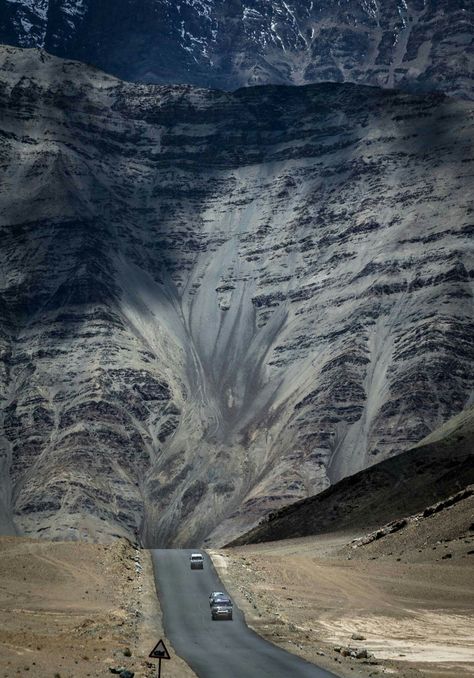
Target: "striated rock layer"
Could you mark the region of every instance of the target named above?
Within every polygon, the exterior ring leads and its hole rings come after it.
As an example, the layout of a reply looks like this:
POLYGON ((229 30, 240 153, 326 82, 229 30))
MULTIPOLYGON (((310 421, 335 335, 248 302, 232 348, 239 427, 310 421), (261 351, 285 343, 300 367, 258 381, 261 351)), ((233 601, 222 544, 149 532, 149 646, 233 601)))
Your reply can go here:
POLYGON ((419 96, 353 85, 330 84, 301 87, 268 86, 227 93, 187 87, 129 85, 78 63, 62 61, 39 51, 2 48, 0 79, 1 397, 2 419, 0 491, 1 529, 36 536, 105 539, 115 534, 137 535, 149 546, 228 542, 272 509, 326 488, 330 483, 408 448, 469 402, 473 385, 474 332, 472 230, 473 106, 438 95, 419 96))
POLYGON ((4 0, 0 4, 0 42, 26 47, 44 48, 55 55, 85 61, 127 80, 158 83, 184 83, 228 89, 255 84, 300 84, 326 81, 351 82, 418 91, 440 90, 458 97, 473 98, 474 51, 473 47, 474 5, 470 0, 179 0, 4 0))

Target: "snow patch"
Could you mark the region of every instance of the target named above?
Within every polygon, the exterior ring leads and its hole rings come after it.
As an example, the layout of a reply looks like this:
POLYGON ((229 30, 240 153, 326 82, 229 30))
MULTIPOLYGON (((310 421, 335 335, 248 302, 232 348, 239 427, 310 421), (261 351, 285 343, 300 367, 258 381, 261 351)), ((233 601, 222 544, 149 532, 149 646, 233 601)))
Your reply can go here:
POLYGON ((49 0, 7 0, 5 1, 17 6, 19 11, 23 11, 27 10, 39 18, 45 21, 47 18, 47 14, 49 6, 49 0))
POLYGON ((18 31, 18 44, 23 47, 44 47, 47 25, 47 17, 49 6, 49 0, 5 0, 16 7, 16 16, 13 22, 15 27, 18 31))

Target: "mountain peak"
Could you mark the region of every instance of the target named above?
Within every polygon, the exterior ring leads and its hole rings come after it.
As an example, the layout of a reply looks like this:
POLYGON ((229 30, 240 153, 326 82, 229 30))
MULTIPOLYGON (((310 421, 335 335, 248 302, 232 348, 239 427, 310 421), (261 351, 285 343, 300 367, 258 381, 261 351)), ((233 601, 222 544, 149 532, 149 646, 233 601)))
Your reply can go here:
POLYGON ((300 84, 324 81, 351 82, 417 91, 440 90, 457 97, 472 98, 473 51, 470 27, 474 19, 472 4, 464 0, 388 0, 382 3, 375 0, 277 0, 271 3, 266 0, 155 0, 145 3, 139 0, 43 0, 6 0, 0 21, 0 41, 24 47, 41 47, 54 54, 89 62, 123 79, 154 83, 190 83, 212 88, 233 89, 242 86, 273 83, 300 84))

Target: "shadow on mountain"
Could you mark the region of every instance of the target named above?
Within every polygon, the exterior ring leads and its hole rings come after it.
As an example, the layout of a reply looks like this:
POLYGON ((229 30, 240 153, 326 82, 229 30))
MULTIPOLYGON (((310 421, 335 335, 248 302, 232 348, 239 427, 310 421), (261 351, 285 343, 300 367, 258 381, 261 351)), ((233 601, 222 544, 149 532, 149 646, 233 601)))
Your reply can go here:
POLYGON ((412 449, 346 478, 317 495, 290 505, 272 513, 255 528, 226 546, 235 546, 314 535, 346 530, 368 530, 418 512, 428 512, 437 510, 428 506, 460 492, 474 481, 474 408, 470 408, 452 419, 412 449))

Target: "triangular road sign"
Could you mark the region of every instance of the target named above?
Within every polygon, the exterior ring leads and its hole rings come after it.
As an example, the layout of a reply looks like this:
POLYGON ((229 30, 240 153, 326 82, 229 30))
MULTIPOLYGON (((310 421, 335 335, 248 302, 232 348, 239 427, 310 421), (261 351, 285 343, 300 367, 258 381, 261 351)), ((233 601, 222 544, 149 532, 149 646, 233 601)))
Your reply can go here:
POLYGON ((164 640, 160 640, 152 651, 149 656, 150 658, 163 659, 170 659, 170 655, 163 641, 164 640))

